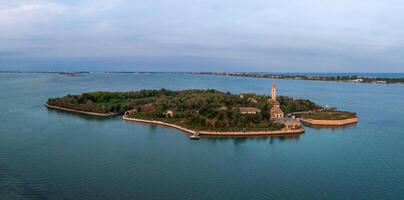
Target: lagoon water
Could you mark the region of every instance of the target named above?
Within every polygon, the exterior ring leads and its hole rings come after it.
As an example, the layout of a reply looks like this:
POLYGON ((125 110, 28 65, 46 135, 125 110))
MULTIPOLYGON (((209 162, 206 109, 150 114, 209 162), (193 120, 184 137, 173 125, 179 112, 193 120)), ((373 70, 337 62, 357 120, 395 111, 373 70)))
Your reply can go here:
POLYGON ((301 98, 308 98, 320 104, 357 112, 360 119, 360 124, 340 129, 322 129, 306 128, 306 133, 297 137, 278 137, 243 139, 202 138, 198 141, 191 141, 188 136, 177 130, 164 127, 125 122, 118 117, 107 119, 47 110, 43 105, 47 98, 98 90, 119 91, 166 88, 170 89, 213 88, 234 93, 249 92, 268 94, 271 80, 234 77, 167 74, 114 74, 94 73, 81 77, 71 77, 55 74, 24 74, 0 73, 0 199, 95 199, 99 200, 128 199, 262 199, 378 199, 404 199, 404 85, 383 85, 287 80, 277 80, 278 94, 301 98))

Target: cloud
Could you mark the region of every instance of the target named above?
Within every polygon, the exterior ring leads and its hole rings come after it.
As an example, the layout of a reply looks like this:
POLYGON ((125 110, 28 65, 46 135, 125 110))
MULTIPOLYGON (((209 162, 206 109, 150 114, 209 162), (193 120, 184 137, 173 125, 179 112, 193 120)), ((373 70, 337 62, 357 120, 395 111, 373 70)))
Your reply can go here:
MULTIPOLYGON (((206 58, 213 67, 216 60, 220 66, 227 65, 239 69, 267 71, 273 69, 287 71, 325 71, 329 70, 360 71, 378 71, 380 66, 385 66, 387 71, 404 71, 398 67, 404 64, 400 56, 404 49, 403 24, 404 15, 401 10, 404 3, 395 0, 385 1, 366 0, 351 1, 345 0, 327 1, 313 0, 291 1, 257 0, 246 1, 238 0, 191 0, 187 1, 177 0, 166 1, 160 0, 138 1, 120 0, 116 1, 98 0, 49 1, 45 0, 0 1, 0 52, 14 52, 8 57, 71 58, 137 58, 133 60, 154 58, 157 65, 168 58, 186 58, 201 62, 206 58)), ((199 70, 195 62, 189 61, 191 69, 199 70)), ((171 66, 175 59, 168 59, 171 66)))

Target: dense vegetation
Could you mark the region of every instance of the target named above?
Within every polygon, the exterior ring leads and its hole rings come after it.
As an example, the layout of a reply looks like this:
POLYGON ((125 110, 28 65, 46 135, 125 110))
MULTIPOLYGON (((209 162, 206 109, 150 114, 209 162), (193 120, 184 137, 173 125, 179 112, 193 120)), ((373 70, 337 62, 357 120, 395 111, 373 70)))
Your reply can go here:
POLYGON ((349 112, 343 111, 337 111, 333 110, 335 111, 326 111, 316 112, 308 114, 303 115, 303 118, 309 119, 322 120, 341 120, 345 119, 354 118, 356 117, 356 113, 349 112))
MULTIPOLYGON (((269 111, 272 105, 268 101, 269 97, 261 95, 251 94, 243 94, 243 98, 238 95, 222 92, 215 90, 196 90, 174 91, 162 89, 160 90, 145 90, 130 92, 97 92, 85 93, 81 95, 70 95, 60 98, 49 99, 47 103, 51 105, 83 111, 102 113, 108 113, 113 112, 121 114, 128 110, 137 109, 129 117, 148 119, 154 119, 180 125, 189 128, 200 130, 218 130, 222 131, 249 130, 259 130, 278 129, 282 126, 269 121, 269 111), (255 107, 262 111, 257 114, 241 114, 238 107, 255 107), (173 116, 167 116, 165 113, 169 110, 173 111, 173 116)), ((282 96, 277 99, 286 114, 292 112, 314 110, 321 108, 321 107, 308 100, 300 99, 295 99, 288 97, 282 96)))
POLYGON ((160 96, 170 96, 175 92, 163 89, 162 89, 160 90, 144 90, 132 92, 98 92, 84 93, 80 95, 68 95, 64 97, 60 98, 52 98, 48 99, 47 104, 75 110, 100 113, 116 113, 121 114, 126 111, 132 109, 136 105, 141 105, 153 102, 160 96))

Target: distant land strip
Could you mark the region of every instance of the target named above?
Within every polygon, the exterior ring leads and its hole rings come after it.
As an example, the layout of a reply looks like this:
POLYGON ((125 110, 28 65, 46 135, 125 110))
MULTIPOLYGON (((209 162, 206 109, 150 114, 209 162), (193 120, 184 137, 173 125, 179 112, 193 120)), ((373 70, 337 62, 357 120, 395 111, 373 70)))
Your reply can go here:
POLYGON ((404 78, 391 78, 373 77, 357 75, 343 75, 329 76, 307 75, 298 75, 276 74, 253 73, 231 72, 186 72, 187 74, 200 75, 205 75, 228 76, 242 77, 255 78, 263 78, 278 79, 301 80, 327 81, 351 82, 356 83, 366 83, 387 84, 404 83, 404 78))
POLYGON ((367 75, 359 75, 361 74, 353 75, 305 75, 304 73, 300 74, 271 74, 256 72, 167 72, 149 71, 151 72, 143 71, 98 71, 94 72, 86 71, 8 71, 0 70, 0 74, 3 73, 33 73, 56 74, 60 74, 70 76, 81 76, 85 74, 96 73, 119 74, 179 74, 202 75, 225 76, 256 78, 280 79, 297 80, 329 81, 358 83, 390 84, 404 84, 404 77, 374 77, 367 75))

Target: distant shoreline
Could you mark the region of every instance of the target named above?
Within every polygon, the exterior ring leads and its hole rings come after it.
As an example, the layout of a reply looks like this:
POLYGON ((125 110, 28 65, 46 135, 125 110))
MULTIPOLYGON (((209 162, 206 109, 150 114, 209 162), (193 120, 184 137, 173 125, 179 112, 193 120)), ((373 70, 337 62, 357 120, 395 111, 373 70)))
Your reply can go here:
POLYGON ((261 78, 276 79, 299 80, 323 81, 342 82, 357 83, 380 84, 404 84, 404 77, 396 78, 389 77, 389 78, 376 77, 372 77, 357 75, 343 75, 339 76, 339 75, 332 76, 310 75, 299 75, 275 74, 253 73, 248 73, 226 72, 188 72, 184 74, 199 75, 225 76, 241 77, 250 78, 261 78))
POLYGON ((65 108, 60 107, 56 106, 50 106, 52 105, 45 104, 44 106, 50 109, 60 110, 64 111, 77 113, 89 115, 95 116, 106 117, 116 116, 118 114, 116 113, 104 113, 106 114, 101 113, 89 112, 76 110, 65 108))
POLYGON ((330 73, 316 72, 278 72, 224 72, 217 72, 199 71, 191 72, 171 71, 173 72, 165 71, 43 71, 7 70, 0 70, 0 74, 3 73, 20 74, 18 73, 36 74, 34 73, 43 74, 67 74, 71 73, 82 74, 101 73, 110 74, 178 74, 201 75, 233 76, 247 77, 254 78, 268 78, 279 79, 302 80, 309 80, 330 81, 345 82, 376 83, 380 83, 384 81, 388 84, 397 83, 404 83, 404 72, 396 72, 376 73, 356 72, 352 73, 346 72, 334 72, 330 73), (378 76, 382 74, 399 75, 401 76, 378 76), (361 78, 366 79, 361 81, 361 78))

